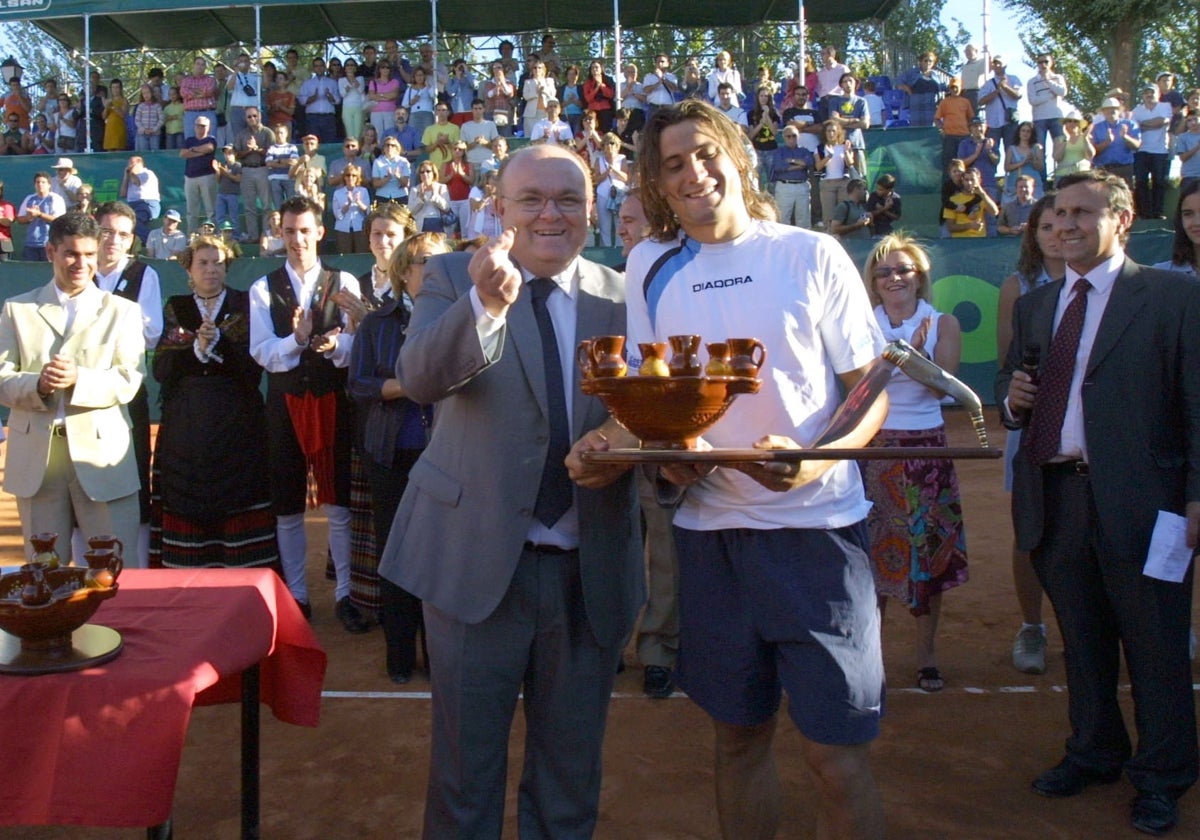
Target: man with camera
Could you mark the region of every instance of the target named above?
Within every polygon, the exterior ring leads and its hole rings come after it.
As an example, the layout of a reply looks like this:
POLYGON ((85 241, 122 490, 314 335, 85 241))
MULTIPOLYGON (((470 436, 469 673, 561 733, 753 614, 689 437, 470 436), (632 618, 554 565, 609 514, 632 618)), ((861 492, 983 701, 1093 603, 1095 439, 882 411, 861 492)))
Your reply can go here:
POLYGON ((244 52, 238 56, 234 66, 234 71, 229 77, 226 84, 229 95, 229 134, 231 138, 236 138, 248 129, 245 117, 246 109, 250 107, 261 108, 261 74, 251 72, 251 60, 249 55, 244 52))
POLYGON ((1002 144, 1006 148, 1015 139, 1014 133, 1017 122, 1017 111, 1018 103, 1022 96, 1022 84, 1017 77, 1007 73, 1005 64, 1000 55, 992 56, 990 65, 992 76, 984 82, 979 91, 978 103, 985 108, 986 136, 992 139, 998 147, 1002 144))

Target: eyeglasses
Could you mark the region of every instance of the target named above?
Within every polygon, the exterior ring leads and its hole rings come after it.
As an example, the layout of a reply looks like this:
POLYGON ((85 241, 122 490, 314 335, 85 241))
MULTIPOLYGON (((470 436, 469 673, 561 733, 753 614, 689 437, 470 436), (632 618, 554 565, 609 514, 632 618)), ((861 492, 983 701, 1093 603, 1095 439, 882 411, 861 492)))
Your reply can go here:
POLYGON ((1038 60, 1037 63, 1040 66, 1047 65, 1051 64, 1049 60, 1038 60))
POLYGON ((916 271, 916 267, 910 264, 905 266, 904 264, 893 267, 887 266, 878 266, 873 270, 872 275, 875 279, 887 279, 894 275, 898 277, 910 274, 916 271))
POLYGON ((525 215, 533 216, 543 213, 550 204, 554 205, 559 213, 566 215, 572 215, 580 213, 586 207, 586 201, 581 195, 568 194, 555 197, 532 195, 526 195, 513 198, 501 196, 510 201, 525 215))

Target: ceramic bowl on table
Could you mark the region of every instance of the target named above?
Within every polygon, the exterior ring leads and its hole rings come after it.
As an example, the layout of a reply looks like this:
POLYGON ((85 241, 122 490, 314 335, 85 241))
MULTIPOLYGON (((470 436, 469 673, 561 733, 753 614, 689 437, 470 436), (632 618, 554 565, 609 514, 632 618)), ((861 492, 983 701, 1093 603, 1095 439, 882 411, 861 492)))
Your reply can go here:
POLYGON ((64 566, 52 569, 43 564, 28 564, 19 571, 0 577, 0 630, 20 639, 22 650, 52 654, 58 651, 69 653, 72 648, 72 633, 86 623, 104 601, 116 595, 118 586, 115 581, 106 586, 96 582, 94 570, 86 567, 64 566))

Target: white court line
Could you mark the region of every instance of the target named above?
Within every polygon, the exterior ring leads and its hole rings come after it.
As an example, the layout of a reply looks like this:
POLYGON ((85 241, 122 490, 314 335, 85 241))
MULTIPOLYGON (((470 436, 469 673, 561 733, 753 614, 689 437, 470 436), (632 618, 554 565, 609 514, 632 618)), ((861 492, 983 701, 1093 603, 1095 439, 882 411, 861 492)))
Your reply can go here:
MULTIPOLYGON (((973 695, 1011 694, 1065 693, 1068 688, 1064 685, 1052 685, 1045 687, 1029 685, 1003 686, 996 688, 967 687, 949 688, 936 692, 926 692, 918 687, 906 688, 889 688, 887 694, 926 695, 944 695, 958 693, 973 695)), ((401 692, 360 691, 340 691, 328 690, 321 693, 323 699, 384 699, 429 700, 432 695, 427 691, 401 692)), ((613 692, 611 696, 612 700, 650 700, 645 695, 638 693, 613 692)), ((674 692, 670 698, 686 698, 686 693, 674 692)), ((1123 692, 1129 692, 1129 685, 1123 685, 1118 688, 1123 692)), ((1200 692, 1200 684, 1193 684, 1193 692, 1200 692)))

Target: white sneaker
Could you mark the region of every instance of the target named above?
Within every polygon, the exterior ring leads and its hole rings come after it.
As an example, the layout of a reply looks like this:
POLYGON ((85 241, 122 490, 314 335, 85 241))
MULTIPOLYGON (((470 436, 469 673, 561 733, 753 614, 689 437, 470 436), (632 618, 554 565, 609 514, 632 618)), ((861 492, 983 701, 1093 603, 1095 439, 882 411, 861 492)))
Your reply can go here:
POLYGON ((1047 644, 1045 632, 1037 625, 1023 626, 1014 640, 1012 655, 1014 668, 1022 673, 1039 675, 1045 673, 1045 649, 1047 644))

